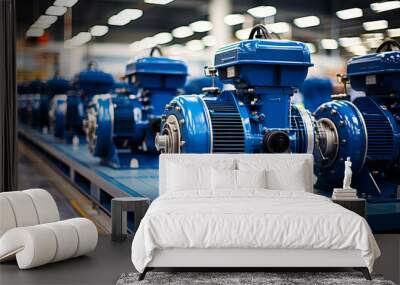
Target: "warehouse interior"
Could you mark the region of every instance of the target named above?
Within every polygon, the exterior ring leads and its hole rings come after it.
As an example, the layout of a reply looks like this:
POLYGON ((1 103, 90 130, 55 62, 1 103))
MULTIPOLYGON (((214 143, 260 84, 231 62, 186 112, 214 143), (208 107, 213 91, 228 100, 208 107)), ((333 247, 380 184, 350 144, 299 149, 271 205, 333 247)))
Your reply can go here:
POLYGON ((400 0, 305 1, 270 0, 6 0, 1 3, 1 43, 0 110, 1 114, 0 237, 0 284, 400 284, 400 0))

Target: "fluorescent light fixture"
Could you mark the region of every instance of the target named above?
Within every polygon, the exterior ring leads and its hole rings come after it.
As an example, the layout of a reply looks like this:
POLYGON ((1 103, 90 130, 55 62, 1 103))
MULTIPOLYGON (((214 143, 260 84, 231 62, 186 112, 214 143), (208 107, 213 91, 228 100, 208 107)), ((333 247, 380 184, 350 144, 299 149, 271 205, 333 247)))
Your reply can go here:
POLYGON ((186 46, 187 48, 192 51, 199 51, 204 49, 204 45, 203 41, 199 40, 192 40, 188 42, 187 41, 186 46))
POLYGON ((70 39, 65 42, 65 45, 68 46, 73 47, 77 47, 82 45, 90 41, 92 37, 92 35, 88 32, 81 32, 79 33, 70 39))
POLYGON ((143 15, 143 11, 139 9, 125 9, 123 10, 117 14, 118 16, 122 17, 127 18, 131 21, 135 20, 139 18, 143 15))
POLYGON ((370 38, 383 39, 384 37, 383 33, 367 33, 365 34, 360 35, 362 36, 362 37, 367 39, 370 38))
POLYGON ((338 44, 336 40, 334 39, 322 39, 321 42, 322 48, 329 50, 333 50, 338 48, 338 44))
POLYGON ((251 8, 247 10, 248 13, 254 17, 259 18, 264 18, 272 16, 276 14, 276 8, 272 6, 259 6, 257 7, 251 8))
POLYGON ((50 25, 56 22, 57 20, 57 16, 41 15, 37 20, 35 23, 40 24, 50 25))
POLYGON ((244 22, 245 18, 243 15, 239 14, 229 14, 224 17, 224 20, 225 24, 232 26, 236 25, 241 24, 244 22))
POLYGON ((175 0, 144 0, 144 2, 150 4, 165 5, 175 0))
POLYGON ((290 32, 291 28, 290 24, 289 24, 285 22, 277 22, 272 24, 266 25, 267 29, 269 29, 271 32, 279 34, 286 33, 290 32))
POLYGON ((194 34, 192 29, 188 26, 183 26, 176 28, 172 31, 172 35, 176 38, 185 38, 193 35, 194 34))
POLYGON ((400 28, 396 28, 392 29, 388 29, 387 32, 390 37, 400 37, 400 28))
POLYGON ((302 28, 306 28, 310 27, 317 26, 320 24, 320 19, 316 16, 305 16, 307 17, 302 17, 294 19, 294 23, 297 27, 302 28))
POLYGON ((167 49, 169 55, 176 55, 174 56, 181 55, 184 51, 184 46, 180 44, 176 44, 169 46, 167 49))
POLYGON ((248 39, 249 35, 251 31, 251 28, 247 28, 245 29, 241 29, 235 32, 236 39, 237 37, 239 40, 243 40, 248 39))
POLYGON ((205 32, 209 31, 213 28, 213 24, 209 21, 198 21, 194 22, 189 25, 195 33, 196 32, 205 32))
POLYGON ((213 46, 217 44, 217 40, 216 40, 215 36, 209 35, 202 37, 202 40, 205 46, 209 47, 213 46))
POLYGON ((366 38, 365 41, 365 43, 367 47, 373 49, 371 48, 375 48, 379 47, 382 42, 382 39, 376 38, 366 38))
POLYGON ((91 35, 95 37, 99 37, 105 35, 109 30, 108 26, 102 25, 94 25, 90 30, 91 35))
POLYGON ((371 9, 378 13, 386 11, 400 8, 400 1, 385 1, 387 2, 383 2, 371 3, 370 5, 371 9))
POLYGON ((152 37, 147 37, 143 39, 140 42, 140 44, 143 49, 150 48, 151 48, 157 45, 157 44, 156 40, 152 37))
POLYGON ((388 21, 384 20, 376 20, 378 21, 373 21, 365 22, 362 24, 364 29, 367 31, 377 30, 386 29, 388 26, 388 21))
POLYGON ((51 25, 51 23, 45 23, 36 21, 36 22, 31 25, 31 28, 35 28, 46 29, 50 27, 51 25))
POLYGON ((45 13, 45 14, 49 15, 60 16, 64 15, 67 10, 67 8, 62 6, 52 6, 48 7, 45 13))
POLYGON ((26 35, 28 37, 39 37, 43 35, 44 31, 43 29, 37 28, 32 28, 31 26, 31 28, 27 30, 26 35))
POLYGON ((362 45, 353 45, 355 46, 351 46, 347 48, 346 49, 350 52, 358 56, 364 55, 367 54, 368 51, 366 47, 362 45))
POLYGON ((342 37, 344 38, 339 38, 339 44, 343 47, 349 47, 355 45, 361 45, 362 42, 360 37, 342 37))
POLYGON ((108 20, 108 24, 110 25, 121 26, 128 24, 130 21, 131 20, 127 17, 120 16, 119 14, 111 16, 108 20))
POLYGON ((74 6, 78 1, 79 0, 57 0, 54 2, 54 6, 62 6, 67 7, 69 8, 74 6))
POLYGON ((304 43, 306 44, 308 48, 310 53, 312 54, 316 52, 316 46, 312 43, 304 43))
POLYGON ((350 8, 352 9, 348 9, 337 11, 336 13, 337 17, 343 20, 345 20, 362 17, 363 16, 363 12, 362 9, 358 8, 350 8))
POLYGON ((173 40, 173 36, 170 33, 166 32, 162 32, 153 36, 154 39, 156 43, 161 45, 164 44, 171 42, 173 40))

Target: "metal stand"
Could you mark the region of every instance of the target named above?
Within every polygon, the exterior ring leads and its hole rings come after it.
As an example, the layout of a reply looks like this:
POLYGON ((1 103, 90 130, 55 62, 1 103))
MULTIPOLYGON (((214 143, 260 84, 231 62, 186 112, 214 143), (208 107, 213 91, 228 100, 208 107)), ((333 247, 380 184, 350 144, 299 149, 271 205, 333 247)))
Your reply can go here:
POLYGON ((111 207, 112 229, 112 241, 117 241, 117 242, 125 240, 127 236, 127 212, 134 212, 134 226, 136 230, 139 225, 141 220, 144 216, 149 206, 150 202, 149 198, 139 197, 121 197, 119 198, 115 198, 111 200, 111 207))

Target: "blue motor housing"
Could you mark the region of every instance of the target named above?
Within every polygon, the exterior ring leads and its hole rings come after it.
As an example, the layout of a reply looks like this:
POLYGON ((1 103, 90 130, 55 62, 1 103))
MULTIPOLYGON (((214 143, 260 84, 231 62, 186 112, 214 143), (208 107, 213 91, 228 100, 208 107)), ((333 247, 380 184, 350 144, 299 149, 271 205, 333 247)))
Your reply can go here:
MULTIPOLYGON (((212 79, 210 77, 202 76, 204 77, 199 77, 191 78, 188 82, 184 87, 184 94, 200 94, 203 92, 203 88, 205 88, 209 87, 213 85, 212 79)), ((217 78, 215 78, 215 80, 214 85, 221 90, 223 89, 223 85, 221 81, 217 78)))
POLYGON ((103 162, 115 168, 134 168, 138 167, 138 161, 133 157, 132 152, 139 147, 138 143, 142 142, 143 136, 143 126, 134 123, 141 120, 142 106, 133 94, 120 93, 118 94, 111 94, 95 95, 89 105, 86 123, 86 131, 89 150, 94 156, 101 157, 103 162))
POLYGON ((47 87, 46 83, 38 79, 30 82, 28 87, 29 91, 30 107, 28 110, 29 120, 31 127, 41 130, 49 124, 48 119, 48 100, 46 95, 47 93, 47 87))
POLYGON ((344 170, 343 161, 348 157, 352 159, 354 176, 353 187, 357 188, 361 195, 373 199, 377 196, 380 200, 397 198, 397 189, 400 184, 400 111, 399 107, 400 91, 400 51, 391 51, 381 52, 376 53, 353 58, 348 61, 347 74, 350 80, 351 87, 356 90, 365 92, 366 96, 356 98, 353 102, 345 101, 333 101, 322 104, 315 112, 318 122, 323 122, 330 127, 324 129, 327 138, 320 157, 324 162, 317 164, 316 167, 320 185, 341 186, 344 170))
POLYGON ((185 85, 186 79, 188 73, 186 64, 182 61, 176 60, 161 56, 157 57, 150 56, 139 59, 136 61, 128 64, 126 68, 126 75, 131 83, 139 88, 137 98, 142 105, 142 116, 140 121, 134 123, 145 126, 143 140, 137 143, 142 145, 143 151, 149 153, 157 153, 155 142, 156 133, 160 130, 161 118, 166 104, 170 102, 173 98, 179 94, 179 89, 185 85))
POLYGON ((310 111, 313 112, 322 104, 331 100, 331 96, 333 92, 333 86, 332 82, 329 78, 319 77, 310 77, 305 80, 300 89, 303 99, 303 103, 305 108, 310 111))
POLYGON ((88 105, 94 95, 99 94, 109 93, 112 89, 114 85, 114 80, 111 74, 98 70, 94 64, 90 63, 87 69, 80 72, 72 79, 71 84, 73 90, 68 93, 66 104, 67 105, 65 115, 64 124, 65 128, 64 137, 68 143, 71 143, 74 136, 79 138, 80 143, 86 142, 85 133, 83 126, 83 120, 85 119, 86 111, 88 105))
MULTIPOLYGON (((163 118, 161 132, 157 137, 156 144, 161 151, 174 153, 183 152, 203 153, 202 152, 248 153, 261 152, 277 153, 288 152, 312 152, 314 143, 313 134, 313 122, 309 112, 290 105, 290 99, 295 89, 301 85, 306 77, 309 65, 311 66, 309 50, 305 44, 299 42, 256 38, 243 41, 229 45, 218 50, 215 56, 215 65, 221 83, 234 84, 235 90, 226 90, 220 93, 216 87, 210 88, 208 93, 201 95, 190 95, 180 96, 173 100, 166 108, 163 118)), ((252 30, 257 30, 261 26, 257 26, 252 30)))
POLYGON ((17 105, 18 111, 18 122, 24 124, 28 124, 29 120, 29 114, 31 106, 30 96, 29 89, 29 83, 27 82, 23 82, 18 84, 17 88, 18 98, 18 107, 17 105))

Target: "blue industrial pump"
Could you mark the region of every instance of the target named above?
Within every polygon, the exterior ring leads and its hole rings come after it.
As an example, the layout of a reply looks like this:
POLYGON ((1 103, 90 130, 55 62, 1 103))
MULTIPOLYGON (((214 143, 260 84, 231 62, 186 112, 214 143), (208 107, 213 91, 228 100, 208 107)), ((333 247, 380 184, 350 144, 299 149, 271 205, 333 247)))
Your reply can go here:
POLYGON ((17 102, 18 104, 17 108, 18 110, 18 123, 23 124, 28 124, 29 120, 28 109, 30 108, 29 87, 29 83, 27 82, 23 82, 18 84, 17 88, 18 98, 17 102))
POLYGON ((302 85, 311 64, 310 59, 310 53, 306 45, 300 42, 271 39, 271 35, 263 25, 257 25, 252 30, 248 40, 228 45, 218 50, 215 56, 215 68, 208 69, 211 76, 215 76, 217 72, 222 83, 233 84, 236 89, 221 91, 215 85, 205 89, 205 93, 201 95, 192 95, 178 96, 167 105, 162 120, 161 130, 156 139, 156 145, 161 152, 172 153, 257 153, 261 152, 276 153, 289 152, 312 153, 314 146, 314 128, 311 114, 304 109, 290 104, 290 99, 295 89, 302 85))
POLYGON ((98 70, 96 65, 94 62, 90 62, 87 69, 82 71, 75 76, 71 82, 74 91, 69 92, 66 98, 66 102, 64 124, 64 138, 68 143, 72 142, 73 137, 76 135, 81 143, 86 141, 86 137, 83 125, 83 121, 85 118, 87 107, 93 96, 97 94, 104 94, 109 93, 114 85, 114 80, 111 74, 98 70))
MULTIPOLYGON (((183 89, 184 89, 183 93, 186 94, 200 94, 203 92, 203 88, 205 88, 209 87, 213 84, 212 79, 210 76, 203 76, 201 77, 196 77, 189 79, 188 83, 185 85, 183 89)), ((214 86, 219 88, 221 91, 223 87, 223 85, 221 82, 218 78, 214 78, 214 86)))
POLYGON ((319 77, 310 77, 305 80, 300 88, 300 92, 303 98, 303 104, 306 109, 313 112, 322 104, 331 100, 331 98, 333 91, 333 86, 332 82, 329 78, 319 77))
POLYGON ((45 111, 46 107, 46 99, 47 87, 46 83, 38 79, 37 79, 30 82, 28 87, 29 91, 29 98, 30 102, 28 110, 29 121, 30 127, 37 129, 42 130, 43 128, 48 126, 48 118, 47 111, 45 111))
POLYGON ((314 113, 319 126, 318 130, 325 139, 320 153, 316 153, 316 173, 319 177, 318 184, 322 188, 327 185, 340 186, 343 178, 343 161, 349 156, 352 161, 353 177, 354 177, 352 186, 356 188, 360 194, 371 202, 400 201, 398 191, 400 183, 400 168, 399 164, 400 154, 400 45, 391 39, 382 43, 376 53, 350 58, 347 67, 347 76, 353 89, 357 91, 364 91, 366 96, 356 98, 353 102, 345 100, 335 100, 322 104, 314 113))
POLYGON ((115 94, 95 95, 88 109, 87 134, 89 149, 95 156, 101 157, 104 162, 115 168, 132 168, 152 166, 157 166, 157 156, 154 145, 154 136, 160 125, 160 117, 166 103, 178 94, 178 89, 184 86, 187 71, 187 67, 182 61, 174 60, 164 57, 155 57, 151 56, 139 59, 135 62, 127 64, 126 73, 129 84, 126 89, 116 86, 115 94), (127 91, 121 93, 122 89, 127 91), (138 91, 134 90, 139 87, 138 91))

